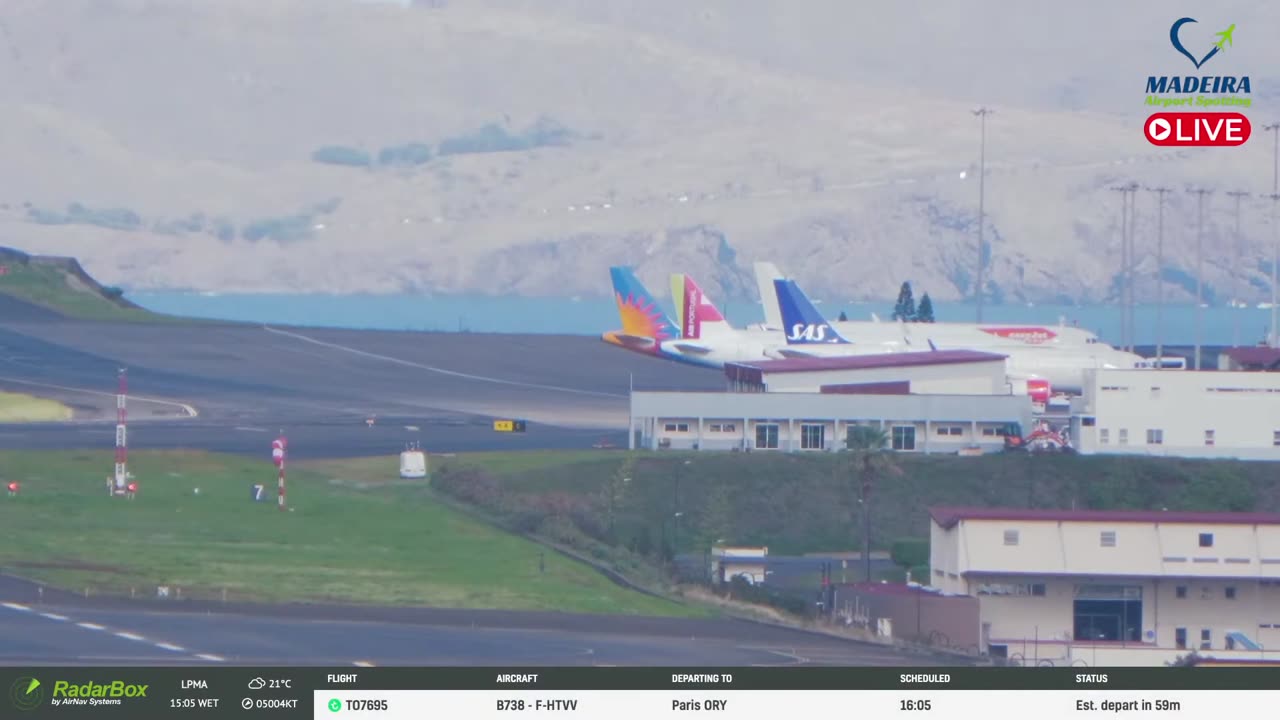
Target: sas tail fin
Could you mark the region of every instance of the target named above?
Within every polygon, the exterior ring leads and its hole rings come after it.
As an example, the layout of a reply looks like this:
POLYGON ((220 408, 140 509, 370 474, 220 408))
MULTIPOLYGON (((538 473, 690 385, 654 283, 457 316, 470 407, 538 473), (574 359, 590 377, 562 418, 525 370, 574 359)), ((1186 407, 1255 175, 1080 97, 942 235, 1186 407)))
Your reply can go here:
POLYGON ((827 321, 812 303, 792 280, 774 279, 775 292, 779 305, 788 344, 850 344, 827 321))

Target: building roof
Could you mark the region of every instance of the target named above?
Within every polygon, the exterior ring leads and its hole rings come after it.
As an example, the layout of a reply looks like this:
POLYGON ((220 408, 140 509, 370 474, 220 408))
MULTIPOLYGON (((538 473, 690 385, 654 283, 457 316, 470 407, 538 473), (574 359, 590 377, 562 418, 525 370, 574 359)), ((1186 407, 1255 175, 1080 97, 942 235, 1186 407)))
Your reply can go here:
POLYGON ((993 520, 1061 522, 1163 523, 1247 525, 1280 525, 1280 513, 1250 513, 1122 510, 1114 511, 1088 510, 1049 510, 1006 508, 933 507, 928 510, 934 522, 946 529, 954 527, 962 520, 993 520))
POLYGON ((1269 369, 1280 369, 1280 348, 1258 347, 1240 347, 1224 349, 1222 353, 1229 357, 1239 365, 1247 367, 1259 367, 1269 369))

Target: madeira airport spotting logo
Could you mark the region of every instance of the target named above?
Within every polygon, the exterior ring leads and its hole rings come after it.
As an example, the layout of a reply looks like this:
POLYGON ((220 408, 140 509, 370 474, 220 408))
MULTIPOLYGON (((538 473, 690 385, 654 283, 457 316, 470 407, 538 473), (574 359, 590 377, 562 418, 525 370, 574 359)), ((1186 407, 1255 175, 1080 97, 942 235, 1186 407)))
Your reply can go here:
POLYGON ((40 707, 44 700, 44 687, 38 679, 31 677, 20 677, 11 685, 9 693, 11 703, 17 711, 31 711, 40 707))
POLYGON ((1234 43, 1235 23, 1213 34, 1214 41, 1206 45, 1192 42, 1189 49, 1184 27, 1199 23, 1195 18, 1183 17, 1173 23, 1169 31, 1169 39, 1173 49, 1193 66, 1196 74, 1166 75, 1150 75, 1146 81, 1146 105, 1166 109, 1149 117, 1144 125, 1144 131, 1149 143, 1160 146, 1237 146, 1247 141, 1251 133, 1251 126, 1247 118, 1239 112, 1166 111, 1177 108, 1246 108, 1252 106, 1250 76, 1209 74, 1204 68, 1216 58, 1220 58, 1234 43))

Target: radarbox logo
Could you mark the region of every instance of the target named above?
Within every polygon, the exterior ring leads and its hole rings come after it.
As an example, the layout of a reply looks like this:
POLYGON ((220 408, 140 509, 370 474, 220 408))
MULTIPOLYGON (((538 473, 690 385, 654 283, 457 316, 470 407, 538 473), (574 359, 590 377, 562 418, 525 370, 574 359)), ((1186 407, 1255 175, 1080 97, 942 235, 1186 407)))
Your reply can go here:
POLYGON ((44 687, 38 679, 31 677, 20 677, 10 686, 9 699, 16 710, 25 712, 34 710, 41 706, 44 700, 44 687))
MULTIPOLYGON (((1166 107, 1216 107, 1220 106, 1251 107, 1251 81, 1248 75, 1232 75, 1187 74, 1183 75, 1151 75, 1146 78, 1146 105, 1166 107)), ((1173 23, 1169 32, 1170 42, 1174 50, 1191 62, 1197 72, 1204 66, 1234 44, 1233 35, 1237 25, 1232 24, 1225 30, 1215 33, 1216 42, 1211 43, 1206 51, 1202 45, 1197 45, 1195 53, 1187 47, 1184 29, 1187 25, 1198 24, 1196 19, 1184 16, 1173 23)))

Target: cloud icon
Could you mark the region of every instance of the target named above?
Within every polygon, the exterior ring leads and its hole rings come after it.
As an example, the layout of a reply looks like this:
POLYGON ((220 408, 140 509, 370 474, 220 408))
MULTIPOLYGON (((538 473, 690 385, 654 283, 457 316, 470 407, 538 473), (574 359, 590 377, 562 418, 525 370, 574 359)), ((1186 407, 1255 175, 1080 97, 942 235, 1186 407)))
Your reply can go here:
POLYGON ((260 677, 256 677, 248 683, 248 688, 254 690, 262 689, 266 684, 264 679, 260 677))

